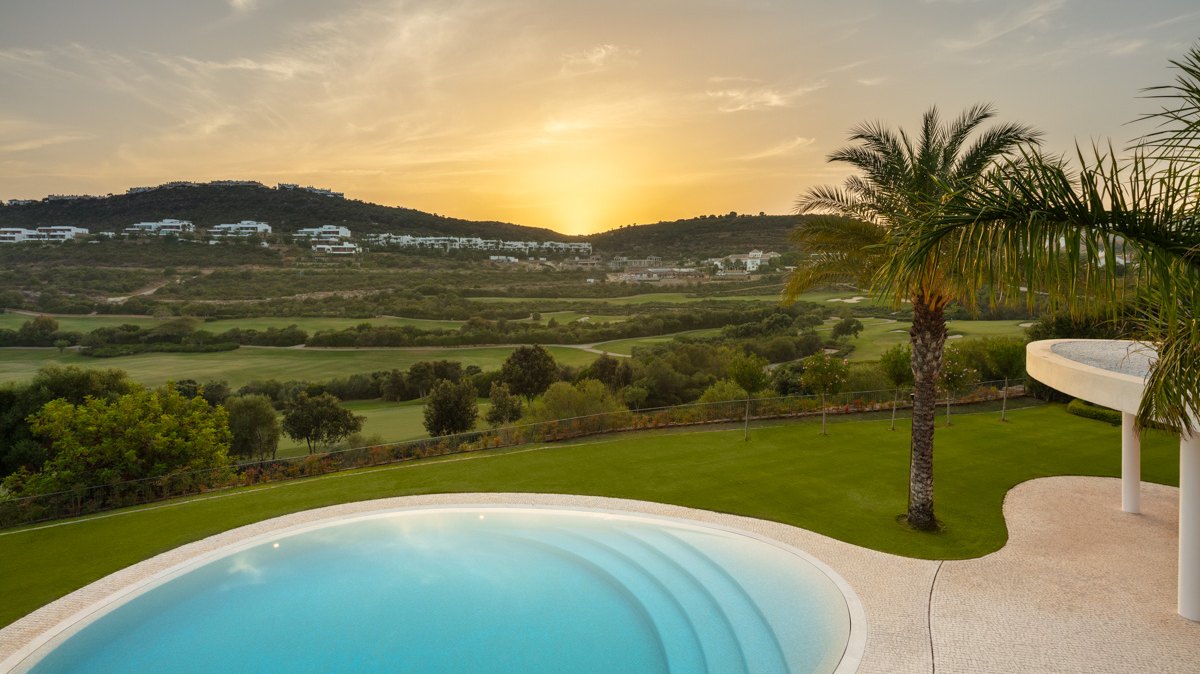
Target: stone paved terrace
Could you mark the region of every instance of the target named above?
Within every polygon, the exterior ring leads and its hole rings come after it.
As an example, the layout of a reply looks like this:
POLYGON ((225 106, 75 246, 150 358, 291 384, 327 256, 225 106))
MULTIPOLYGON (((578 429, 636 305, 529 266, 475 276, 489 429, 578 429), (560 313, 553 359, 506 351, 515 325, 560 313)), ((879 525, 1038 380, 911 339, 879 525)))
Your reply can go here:
POLYGON ((1002 550, 979 559, 941 562, 909 559, 876 552, 783 524, 668 505, 617 499, 539 494, 454 494, 405 497, 334 506, 285 516, 226 532, 168 552, 102 579, 0 630, 0 662, 20 650, 52 626, 117 590, 196 556, 269 531, 328 518, 384 509, 451 504, 508 504, 609 509, 691 519, 749 531, 798 547, 826 563, 852 585, 866 610, 868 630, 862 673, 948 672, 1197 672, 1200 661, 1200 626, 1175 613, 1175 568, 1178 489, 1145 483, 1142 515, 1120 512, 1120 481, 1108 478, 1056 477, 1024 482, 1009 493, 1004 507, 1011 538, 1002 550))

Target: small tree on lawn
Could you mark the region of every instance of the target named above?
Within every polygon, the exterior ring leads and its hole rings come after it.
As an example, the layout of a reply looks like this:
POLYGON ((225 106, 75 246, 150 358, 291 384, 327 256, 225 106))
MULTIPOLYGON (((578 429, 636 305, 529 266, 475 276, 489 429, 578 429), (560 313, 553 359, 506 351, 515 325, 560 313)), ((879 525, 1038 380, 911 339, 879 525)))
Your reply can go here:
POLYGON ((806 358, 802 362, 804 370, 801 376, 802 383, 807 389, 820 394, 821 398, 822 422, 822 434, 827 436, 826 425, 826 396, 839 392, 847 380, 848 372, 848 367, 845 361, 822 352, 806 358))
POLYGON ((436 382, 430 392, 424 408, 424 427, 431 436, 450 435, 467 431, 473 428, 478 417, 478 409, 475 386, 466 379, 456 383, 443 379, 436 382))
POLYGON ((336 442, 354 433, 361 431, 364 417, 354 415, 351 411, 344 408, 336 397, 327 393, 314 396, 304 393, 299 393, 285 406, 282 427, 285 434, 296 440, 304 440, 311 455, 319 445, 336 442))
POLYGON ((979 371, 970 366, 968 359, 958 350, 951 347, 946 349, 944 363, 939 378, 939 387, 946 395, 946 425, 951 426, 951 404, 954 398, 970 391, 979 383, 979 371))
POLYGON ((1006 421, 1007 392, 1010 379, 1021 377, 1025 370, 1026 354, 1025 344, 1020 339, 1007 339, 1005 340, 990 340, 987 356, 988 363, 992 370, 1004 378, 1001 421, 1006 421))
POLYGON ((852 337, 857 338, 864 328, 862 322, 855 318, 851 317, 844 317, 832 327, 832 337, 836 339, 842 337, 852 337))
POLYGON ((508 386, 501 382, 492 382, 489 396, 490 406, 485 420, 493 426, 499 426, 517 421, 522 413, 520 400, 511 394, 508 386))
POLYGON ((895 429, 896 408, 902 388, 909 386, 914 382, 911 363, 911 347, 907 344, 898 344, 881 353, 879 365, 885 377, 894 388, 895 392, 891 421, 891 430, 895 429))
POLYGON ((534 397, 544 392, 557 378, 558 368, 553 356, 541 345, 519 346, 504 362, 501 369, 501 380, 507 383, 512 393, 525 397, 531 403, 534 397))
POLYGON ((241 396, 233 396, 226 399, 223 404, 228 416, 229 426, 232 437, 230 447, 230 455, 242 458, 252 458, 262 460, 275 458, 280 434, 280 425, 275 411, 268 396, 259 394, 241 396))

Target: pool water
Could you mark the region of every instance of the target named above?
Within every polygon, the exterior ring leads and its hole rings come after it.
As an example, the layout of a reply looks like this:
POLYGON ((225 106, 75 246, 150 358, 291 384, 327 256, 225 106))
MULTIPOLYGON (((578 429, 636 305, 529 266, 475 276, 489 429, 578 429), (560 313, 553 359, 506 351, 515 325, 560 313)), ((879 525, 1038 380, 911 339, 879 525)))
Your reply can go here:
POLYGON ((846 597, 826 573, 791 550, 745 534, 670 520, 585 511, 466 507, 386 512, 254 540, 230 553, 182 568, 148 590, 54 639, 31 658, 33 672, 383 672, 449 673, 630 672, 714 673, 827 672, 835 670, 846 648, 850 627, 846 597))

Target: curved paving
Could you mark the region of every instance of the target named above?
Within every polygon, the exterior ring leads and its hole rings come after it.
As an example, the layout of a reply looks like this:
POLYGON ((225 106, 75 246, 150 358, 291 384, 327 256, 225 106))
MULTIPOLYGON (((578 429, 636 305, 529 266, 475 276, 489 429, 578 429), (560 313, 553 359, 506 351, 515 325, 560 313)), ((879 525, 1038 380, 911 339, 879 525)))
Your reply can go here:
POLYGON ((622 510, 696 520, 740 529, 796 546, 832 567, 854 588, 867 614, 867 642, 860 672, 933 672, 977 672, 1050 671, 1073 672, 1194 672, 1200 659, 1200 625, 1177 616, 1174 605, 1175 539, 1177 489, 1143 484, 1144 514, 1132 516, 1119 511, 1120 481, 1106 478, 1055 477, 1026 482, 1010 492, 1004 505, 1011 539, 1004 549, 980 559, 948 562, 909 559, 865 549, 798 528, 772 522, 668 505, 619 499, 540 494, 447 494, 396 498, 341 505, 298 513, 236 529, 181 547, 118 572, 77 591, 0 630, 0 662, 24 648, 51 627, 114 592, 189 559, 264 532, 326 518, 383 509, 444 504, 518 504, 622 510))

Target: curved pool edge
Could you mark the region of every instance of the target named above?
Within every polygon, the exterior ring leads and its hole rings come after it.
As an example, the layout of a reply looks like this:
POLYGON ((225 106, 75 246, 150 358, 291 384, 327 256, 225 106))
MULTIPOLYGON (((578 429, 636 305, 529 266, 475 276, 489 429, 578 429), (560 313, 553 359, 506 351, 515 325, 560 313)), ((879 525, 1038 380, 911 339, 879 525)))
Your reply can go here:
POLYGON ((336 524, 399 512, 477 509, 533 509, 546 511, 579 512, 668 522, 688 527, 714 529, 756 540, 783 550, 812 565, 837 587, 845 601, 849 622, 848 640, 834 674, 851 674, 858 671, 865 655, 868 632, 865 607, 850 583, 822 559, 787 541, 737 525, 748 522, 813 534, 802 529, 769 521, 646 501, 560 494, 478 493, 396 497, 336 505, 288 514, 239 527, 169 550, 100 579, 25 616, 0 631, 0 673, 19 671, 35 663, 27 660, 49 642, 69 636, 102 615, 186 571, 277 536, 291 535, 336 524))

